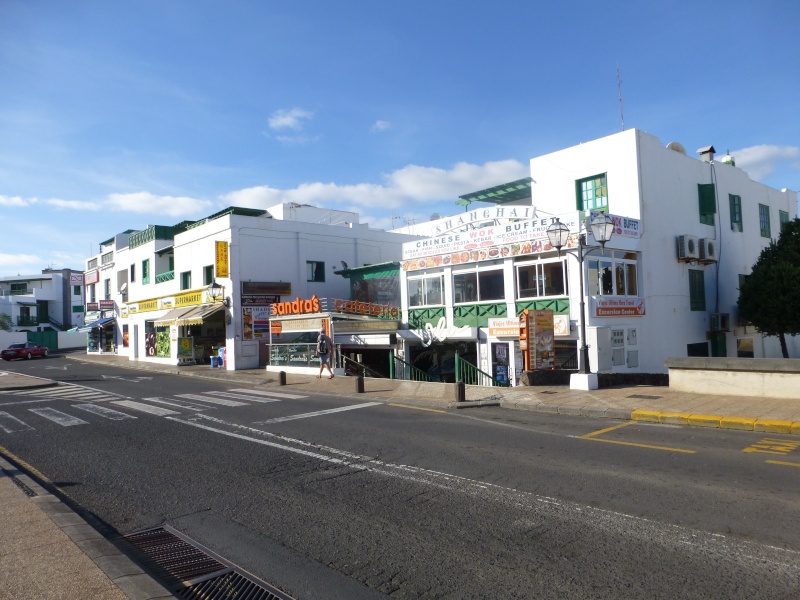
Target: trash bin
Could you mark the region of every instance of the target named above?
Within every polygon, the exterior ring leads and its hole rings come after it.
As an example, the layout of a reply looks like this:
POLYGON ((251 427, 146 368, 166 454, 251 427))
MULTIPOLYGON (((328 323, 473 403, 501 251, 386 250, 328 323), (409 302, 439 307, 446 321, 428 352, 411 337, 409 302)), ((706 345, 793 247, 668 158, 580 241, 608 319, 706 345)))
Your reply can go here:
POLYGON ((216 356, 211 356, 210 358, 211 368, 220 368, 222 359, 220 357, 216 356))

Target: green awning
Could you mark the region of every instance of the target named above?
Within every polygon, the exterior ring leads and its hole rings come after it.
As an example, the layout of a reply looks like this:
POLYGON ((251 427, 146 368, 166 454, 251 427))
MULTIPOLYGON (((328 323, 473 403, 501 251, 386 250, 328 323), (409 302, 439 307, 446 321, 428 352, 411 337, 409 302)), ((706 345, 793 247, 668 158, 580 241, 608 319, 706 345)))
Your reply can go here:
POLYGON ((531 191, 532 177, 527 177, 522 179, 460 196, 456 204, 461 205, 465 207, 474 202, 484 202, 498 205, 523 200, 531 201, 531 191))

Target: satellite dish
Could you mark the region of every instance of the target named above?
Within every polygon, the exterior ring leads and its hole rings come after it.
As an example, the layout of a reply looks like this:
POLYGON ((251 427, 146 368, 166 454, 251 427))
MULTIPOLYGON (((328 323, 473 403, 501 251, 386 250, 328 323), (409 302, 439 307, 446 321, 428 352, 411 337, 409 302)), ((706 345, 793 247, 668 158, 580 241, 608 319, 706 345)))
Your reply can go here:
POLYGON ((437 212, 431 214, 430 219, 432 221, 436 220, 441 219, 441 215, 437 212))
POLYGON ((678 142, 671 142, 665 147, 667 148, 674 151, 679 153, 685 155, 687 154, 685 149, 683 145, 678 142))

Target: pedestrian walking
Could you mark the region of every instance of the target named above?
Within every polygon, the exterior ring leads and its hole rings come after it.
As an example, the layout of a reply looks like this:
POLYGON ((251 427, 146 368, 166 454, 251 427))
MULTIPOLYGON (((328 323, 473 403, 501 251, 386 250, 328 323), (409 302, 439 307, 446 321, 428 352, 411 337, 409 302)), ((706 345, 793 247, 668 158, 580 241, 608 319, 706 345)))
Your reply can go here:
POLYGON ((316 378, 321 378, 324 369, 327 368, 329 375, 329 379, 331 379, 335 376, 330 366, 330 358, 333 348, 332 340, 325 332, 324 328, 320 330, 317 340, 316 354, 319 358, 320 362, 320 371, 316 378))

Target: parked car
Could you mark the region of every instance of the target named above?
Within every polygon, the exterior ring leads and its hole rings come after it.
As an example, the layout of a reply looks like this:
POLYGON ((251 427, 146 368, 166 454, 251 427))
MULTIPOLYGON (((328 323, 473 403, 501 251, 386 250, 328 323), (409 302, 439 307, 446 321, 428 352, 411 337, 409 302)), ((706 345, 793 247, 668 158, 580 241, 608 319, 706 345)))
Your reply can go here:
POLYGON ((9 361, 13 359, 30 359, 34 357, 44 357, 48 356, 48 348, 36 344, 32 342, 27 342, 23 343, 19 343, 11 344, 8 348, 1 351, 0 356, 3 360, 9 361))

